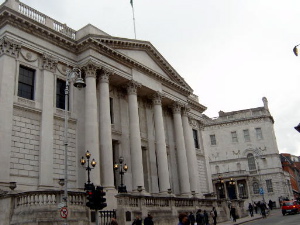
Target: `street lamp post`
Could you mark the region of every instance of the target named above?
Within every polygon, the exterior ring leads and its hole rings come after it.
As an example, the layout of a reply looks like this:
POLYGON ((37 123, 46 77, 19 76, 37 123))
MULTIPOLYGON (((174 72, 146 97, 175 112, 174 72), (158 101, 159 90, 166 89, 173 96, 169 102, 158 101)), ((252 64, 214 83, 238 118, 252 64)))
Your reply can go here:
POLYGON ((218 178, 218 182, 219 186, 218 184, 219 192, 219 196, 220 200, 222 198, 224 198, 224 190, 223 189, 224 181, 221 175, 219 175, 218 178))
MULTIPOLYGON (((64 156, 65 160, 64 165, 64 178, 65 176, 64 183, 64 196, 63 198, 65 207, 69 206, 68 205, 68 172, 67 174, 68 168, 68 120, 69 92, 70 83, 73 82, 75 87, 79 89, 84 88, 86 85, 81 76, 81 70, 78 68, 74 68, 70 70, 67 70, 66 75, 65 96, 65 114, 64 135, 64 147, 65 145, 64 152, 64 156)), ((67 216, 65 219, 65 224, 67 225, 67 216)))
POLYGON ((125 163, 123 166, 124 158, 121 156, 119 159, 119 164, 117 163, 114 164, 114 169, 117 171, 119 169, 120 178, 121 178, 120 186, 118 186, 118 193, 127 193, 126 187, 123 183, 123 177, 126 172, 127 172, 128 168, 128 167, 125 163))
POLYGON ((263 202, 265 202, 264 193, 263 184, 261 174, 260 167, 258 162, 258 158, 261 158, 261 149, 257 148, 254 151, 255 155, 254 160, 255 158, 255 162, 257 166, 257 169, 260 181, 260 191, 259 189, 261 196, 262 194, 263 202))
POLYGON ((88 172, 88 176, 87 185, 90 185, 91 181, 90 183, 90 172, 96 165, 96 161, 93 159, 90 164, 90 157, 91 155, 88 150, 85 155, 86 159, 82 156, 82 157, 80 161, 81 165, 84 166, 87 160, 87 166, 85 167, 88 172), (91 165, 92 167, 89 166, 91 165))

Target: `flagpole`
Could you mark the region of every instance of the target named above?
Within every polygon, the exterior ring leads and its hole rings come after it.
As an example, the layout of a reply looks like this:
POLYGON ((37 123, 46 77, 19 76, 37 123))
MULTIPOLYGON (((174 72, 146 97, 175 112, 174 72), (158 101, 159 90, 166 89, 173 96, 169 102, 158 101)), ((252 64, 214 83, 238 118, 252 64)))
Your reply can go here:
POLYGON ((133 0, 131 0, 132 11, 133 15, 133 20, 134 30, 135 40, 136 38, 136 33, 135 20, 134 9, 133 4, 133 0))

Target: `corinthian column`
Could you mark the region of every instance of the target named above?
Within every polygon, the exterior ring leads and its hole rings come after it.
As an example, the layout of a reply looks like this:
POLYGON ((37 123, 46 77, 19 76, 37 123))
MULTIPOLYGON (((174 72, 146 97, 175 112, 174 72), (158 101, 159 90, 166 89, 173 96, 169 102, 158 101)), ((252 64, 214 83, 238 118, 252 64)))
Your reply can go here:
POLYGON ((197 162, 196 158, 196 154, 193 137, 192 129, 190 125, 188 117, 188 113, 191 109, 187 107, 185 107, 183 111, 182 121, 183 125, 185 143, 187 160, 189 176, 190 185, 191 191, 196 191, 194 192, 198 193, 197 185, 198 181, 198 176, 196 168, 197 162))
POLYGON ((0 163, 1 167, 0 174, 0 183, 10 182, 10 168, 11 158, 12 140, 13 108, 15 83, 14 79, 16 75, 17 59, 19 55, 21 48, 21 43, 18 43, 13 40, 6 37, 0 38, 0 104, 0 134, 1 152, 0 163))
POLYGON ((189 195, 190 191, 190 189, 189 176, 187 159, 185 146, 184 135, 183 127, 182 123, 181 112, 182 105, 175 103, 172 108, 173 112, 174 126, 175 136, 176 142, 177 156, 179 175, 179 181, 180 185, 181 195, 189 195))
POLYGON ((132 81, 128 83, 127 90, 128 94, 129 114, 129 121, 130 143, 131 154, 132 174, 132 180, 133 190, 136 190, 138 186, 142 186, 142 189, 144 189, 144 181, 143 172, 142 157, 141 142, 140 129, 138 109, 137 94, 137 88, 141 86, 140 84, 134 81, 132 81))
POLYGON ((109 77, 113 72, 105 69, 100 76, 99 79, 100 84, 99 85, 100 92, 99 93, 99 100, 100 122, 100 144, 101 176, 102 185, 106 188, 114 188, 113 160, 112 144, 111 125, 110 111, 109 92, 109 77))
POLYGON ((54 89, 55 91, 54 84, 54 75, 58 61, 59 60, 47 54, 43 54, 43 69, 42 74, 43 78, 42 109, 42 113, 40 137, 41 142, 39 166, 39 186, 51 186, 53 183, 53 124, 54 120, 53 113, 54 115, 53 101, 54 89))
MULTIPOLYGON (((86 84, 85 93, 85 148, 91 153, 93 158, 98 162, 100 162, 99 151, 99 143, 97 109, 96 85, 96 72, 97 68, 94 64, 89 64, 83 67, 85 73, 85 80, 86 84)), ((100 185, 100 167, 96 168, 91 174, 91 178, 92 182, 96 185, 100 185)))
POLYGON ((165 138, 165 134, 162 109, 161 100, 163 96, 161 93, 157 92, 153 97, 154 112, 155 134, 156 147, 157 159, 158 169, 159 183, 159 187, 160 193, 167 193, 167 192, 170 187, 169 177, 168 162, 167 155, 165 138))

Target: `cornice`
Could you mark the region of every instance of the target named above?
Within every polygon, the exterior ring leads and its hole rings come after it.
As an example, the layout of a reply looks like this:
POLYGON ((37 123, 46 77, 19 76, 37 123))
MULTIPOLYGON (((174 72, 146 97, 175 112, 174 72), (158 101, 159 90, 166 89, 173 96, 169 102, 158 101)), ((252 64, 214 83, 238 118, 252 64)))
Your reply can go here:
POLYGON ((258 121, 266 119, 270 119, 271 122, 274 123, 273 117, 271 116, 265 115, 261 115, 263 116, 254 117, 242 118, 233 120, 221 121, 213 121, 213 120, 206 124, 205 127, 222 126, 230 125, 235 124, 243 123, 248 121, 249 122, 258 121))

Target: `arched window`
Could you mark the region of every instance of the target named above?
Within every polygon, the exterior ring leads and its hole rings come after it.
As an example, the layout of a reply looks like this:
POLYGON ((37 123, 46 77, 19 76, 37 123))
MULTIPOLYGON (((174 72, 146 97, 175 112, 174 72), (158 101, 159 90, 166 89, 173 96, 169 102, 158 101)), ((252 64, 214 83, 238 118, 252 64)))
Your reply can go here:
POLYGON ((254 182, 253 185, 253 193, 255 194, 259 194, 259 186, 258 182, 254 182))
POLYGON ((249 170, 256 170, 256 167, 254 155, 251 153, 250 153, 247 155, 248 163, 249 170))

